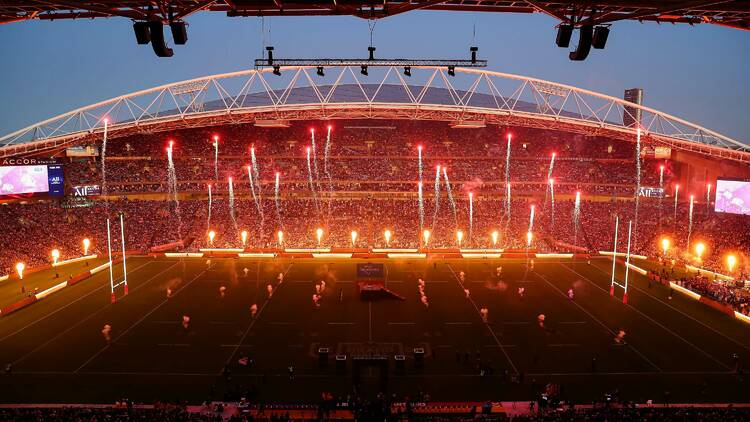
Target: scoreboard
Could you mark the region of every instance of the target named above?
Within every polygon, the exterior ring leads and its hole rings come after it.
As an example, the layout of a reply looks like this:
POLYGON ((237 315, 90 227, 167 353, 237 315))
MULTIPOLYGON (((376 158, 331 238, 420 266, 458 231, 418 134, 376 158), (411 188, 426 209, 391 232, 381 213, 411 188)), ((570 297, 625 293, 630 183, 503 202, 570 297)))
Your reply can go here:
POLYGON ((64 185, 63 166, 53 159, 21 158, 8 158, 0 162, 0 197, 27 197, 39 195, 45 195, 53 197, 61 197, 64 193, 64 185))

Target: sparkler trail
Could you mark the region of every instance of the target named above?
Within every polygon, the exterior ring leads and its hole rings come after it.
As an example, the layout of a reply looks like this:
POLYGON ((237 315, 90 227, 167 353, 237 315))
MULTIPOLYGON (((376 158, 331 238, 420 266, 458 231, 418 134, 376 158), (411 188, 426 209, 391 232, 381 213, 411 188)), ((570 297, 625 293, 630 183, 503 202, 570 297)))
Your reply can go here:
POLYGON ((676 186, 675 184, 674 199, 674 203, 673 224, 673 230, 676 230, 677 220, 678 200, 679 188, 679 184, 677 184, 676 186))
POLYGON ((250 166, 248 168, 248 175, 249 177, 252 195, 256 205, 260 219, 260 238, 264 239, 264 230, 265 220, 262 197, 261 183, 259 173, 259 167, 256 156, 254 145, 250 149, 251 155, 251 160, 252 172, 250 166))
MULTIPOLYGON (((106 168, 106 164, 105 166, 106 158, 106 151, 108 135, 108 120, 106 117, 104 120, 103 142, 102 149, 101 157, 102 185, 102 194, 106 199, 108 191, 107 189, 106 168)), ((109 214, 109 201, 105 200, 105 210, 108 216, 109 214)))
POLYGON ((694 198, 694 197, 695 196, 691 195, 690 194, 689 213, 689 223, 688 230, 687 245, 687 249, 690 250, 690 244, 692 231, 693 221, 694 198))
POLYGON ((711 190, 712 186, 709 182, 709 184, 707 184, 706 201, 706 212, 708 213, 710 210, 710 204, 711 190))
POLYGON ((233 184, 233 180, 231 176, 228 179, 229 203, 229 210, 230 216, 236 233, 237 230, 237 225, 235 213, 235 205, 234 207, 235 198, 233 184))
MULTIPOLYGON (((552 152, 550 162, 548 169, 548 174, 547 179, 549 182, 552 178, 553 170, 555 161, 556 153, 552 152)), ((547 203, 547 202, 550 192, 551 185, 548 185, 545 194, 544 206, 546 209, 547 203)))
POLYGON ((452 190, 449 179, 447 173, 447 168, 443 166, 443 174, 445 179, 447 196, 448 196, 451 206, 454 218, 455 227, 458 228, 457 215, 457 211, 455 202, 453 197, 452 190))
POLYGON ((311 140, 312 150, 313 166, 315 178, 315 184, 318 192, 322 191, 319 178, 318 163, 317 153, 315 139, 315 133, 314 128, 311 131, 311 140))
POLYGON ((311 164, 311 151, 310 147, 307 147, 306 152, 306 158, 308 173, 308 181, 315 208, 319 219, 320 217, 320 211, 317 197, 315 189, 315 185, 313 179, 313 172, 311 164))
POLYGON ((258 205, 261 206, 262 204, 262 197, 261 182, 259 174, 259 166, 256 157, 254 146, 251 149, 251 163, 253 168, 253 172, 255 185, 256 191, 257 189, 258 205))
POLYGON ((215 182, 218 183, 218 136, 214 135, 213 139, 214 139, 213 145, 215 150, 214 170, 215 172, 215 182))
POLYGON ((423 230, 424 222, 424 213, 423 192, 423 186, 422 182, 418 182, 418 186, 419 212, 420 232, 424 231, 423 230))
POLYGON ((574 244, 577 245, 577 237, 579 229, 580 224, 581 202, 581 195, 580 191, 576 192, 574 209, 573 213, 574 233, 574 244))
MULTIPOLYGON (((505 214, 508 221, 510 220, 511 209, 510 186, 510 167, 511 145, 512 135, 508 133, 507 142, 506 154, 505 173, 505 182, 507 187, 507 191, 505 199, 505 214)), ((507 221, 506 226, 507 228, 507 221)))
POLYGON ((331 146, 331 135, 332 127, 330 124, 327 129, 327 136, 325 145, 324 150, 324 172, 328 181, 328 189, 329 193, 328 200, 328 219, 330 219, 333 191, 332 176, 331 176, 329 163, 331 146))
POLYGON ((419 183, 423 182, 423 169, 422 150, 422 145, 418 146, 418 169, 419 183))
POLYGON ((639 220, 638 216, 639 210, 639 203, 641 183, 641 161, 640 157, 641 151, 641 131, 640 126, 637 130, 636 149, 636 180, 635 203, 635 207, 634 220, 635 220, 633 236, 633 243, 637 243, 638 228, 638 224, 639 220))
POLYGON ((535 205, 531 205, 530 212, 529 223, 529 227, 528 232, 531 233, 533 232, 534 219, 535 215, 535 205))
POLYGON ((436 226, 438 213, 439 209, 440 191, 440 173, 441 167, 439 164, 436 168, 436 171, 434 187, 434 210, 432 227, 435 228, 436 226))
POLYGON ((209 230, 211 225, 211 221, 212 203, 212 185, 208 183, 208 202, 207 223, 207 230, 209 230))
POLYGON ((176 173, 173 160, 173 141, 170 141, 169 146, 167 149, 168 161, 168 168, 169 190, 172 195, 173 201, 178 222, 177 232, 178 236, 178 240, 182 240, 182 226, 181 215, 178 197, 178 193, 176 173))
POLYGON ((283 231, 283 224, 281 216, 280 197, 279 199, 280 187, 280 173, 276 171, 275 178, 275 202, 277 218, 279 226, 283 231))
POLYGON ((471 245, 473 236, 473 192, 469 192, 469 245, 471 245))
POLYGON ((551 224, 553 232, 554 232, 555 224, 555 207, 554 186, 554 179, 549 179, 549 185, 551 209, 551 224))
POLYGON ((658 219, 659 223, 659 227, 661 230, 662 216, 662 207, 664 192, 664 172, 665 166, 661 164, 660 168, 659 181, 659 187, 662 191, 662 195, 659 196, 658 203, 659 214, 658 219))

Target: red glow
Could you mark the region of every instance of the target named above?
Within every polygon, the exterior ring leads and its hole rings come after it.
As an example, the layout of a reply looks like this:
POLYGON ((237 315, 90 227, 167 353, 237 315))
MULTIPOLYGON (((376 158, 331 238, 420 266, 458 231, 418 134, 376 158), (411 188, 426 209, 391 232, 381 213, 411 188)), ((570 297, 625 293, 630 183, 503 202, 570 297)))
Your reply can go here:
POLYGON ((550 184, 554 184, 554 179, 550 178, 548 181, 550 184))
POLYGON ((311 133, 314 133, 315 131, 314 127, 313 129, 312 127, 310 130, 311 133))
POLYGON ((661 164, 660 169, 662 172, 665 168, 665 166, 663 165, 662 166, 661 164))
POLYGON ((582 194, 580 193, 582 192, 578 191, 577 190, 576 195, 580 196, 582 194))
POLYGON ((213 138, 214 142, 218 142, 219 138, 219 136, 218 135, 214 135, 213 138))
POLYGON ((228 177, 228 180, 231 184, 232 180, 232 177, 228 177))
POLYGON ((276 171, 278 172, 275 173, 277 178, 280 176, 280 172, 276 171))
POLYGON ((552 156, 553 158, 557 155, 556 154, 555 152, 552 152, 552 156))
POLYGON ((332 125, 328 125, 327 129, 330 131, 331 129, 332 131, 332 125))
POLYGON ((422 145, 418 145, 418 150, 421 151, 422 151, 422 147, 423 149, 422 145))
POLYGON ((473 198, 473 192, 469 192, 469 197, 472 198, 473 198))
POLYGON ((306 147, 306 150, 309 155, 310 152, 310 147, 306 147))
POLYGON ((440 165, 437 165, 437 170, 439 171, 441 167, 440 165))
POLYGON ((103 119, 104 123, 109 123, 109 118, 106 117, 103 119))

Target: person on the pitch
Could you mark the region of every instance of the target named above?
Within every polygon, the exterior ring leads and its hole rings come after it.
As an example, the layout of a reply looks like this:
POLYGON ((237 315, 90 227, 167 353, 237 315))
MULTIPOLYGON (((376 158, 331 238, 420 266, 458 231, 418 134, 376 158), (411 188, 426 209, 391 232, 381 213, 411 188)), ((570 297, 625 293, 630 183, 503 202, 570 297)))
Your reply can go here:
POLYGON ((101 332, 107 344, 111 344, 111 329, 112 329, 111 325, 107 324, 105 324, 101 332))
POLYGON ((227 289, 226 286, 220 286, 219 291, 220 297, 223 298, 225 297, 226 289, 227 289))
POLYGON ((252 304, 250 308, 251 316, 254 319, 257 315, 258 309, 257 304, 252 304))
POLYGON ((268 298, 270 299, 272 297, 273 291, 274 290, 272 285, 270 284, 268 284, 267 287, 268 298))
POLYGON ((189 330, 190 318, 188 315, 183 315, 182 320, 182 326, 185 331, 187 331, 189 330))

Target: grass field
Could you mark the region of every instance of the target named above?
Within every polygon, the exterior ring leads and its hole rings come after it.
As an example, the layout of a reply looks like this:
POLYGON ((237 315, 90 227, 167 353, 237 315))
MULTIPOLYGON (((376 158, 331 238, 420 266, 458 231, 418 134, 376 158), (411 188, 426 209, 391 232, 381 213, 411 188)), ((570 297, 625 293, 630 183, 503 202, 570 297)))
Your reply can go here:
POLYGON ((563 385, 562 397, 580 402, 589 402, 617 389, 623 399, 683 402, 750 402, 750 393, 742 376, 732 373, 734 352, 746 368, 750 362, 750 326, 679 294, 668 300, 668 287, 647 284, 646 279, 632 273, 629 305, 609 296, 609 260, 596 258, 590 262, 539 260, 530 272, 522 260, 386 260, 387 287, 407 299, 368 301, 359 299, 355 277, 357 259, 265 259, 174 259, 134 258, 128 261, 130 294, 110 305, 108 272, 103 272, 0 320, 0 364, 12 363, 12 373, 0 375, 0 401, 5 403, 108 402, 125 396, 136 401, 225 399, 240 394, 268 402, 316 402, 322 390, 344 395, 353 390, 353 357, 376 354, 389 357, 386 379, 375 365, 359 368, 358 394, 374 394, 383 387, 390 393, 409 396, 423 390, 437 400, 529 400, 534 386, 553 382, 563 385), (312 306, 314 283, 325 278, 327 285, 319 310, 312 306), (269 300, 265 288, 280 272, 287 276, 269 300), (420 304, 416 278, 425 279, 429 309, 420 304), (345 374, 338 371, 332 357, 338 352, 349 357, 345 374), (319 346, 332 349, 328 364, 321 367, 316 352, 319 346), (412 352, 415 347, 425 348, 424 365, 416 365, 412 352), (112 324, 112 343, 108 345, 100 332, 105 324, 112 324), (627 345, 617 345, 613 339, 618 330, 625 329, 627 345), (405 370, 397 370, 393 355, 406 355, 405 370), (477 362, 493 369, 490 375, 480 377, 477 362), (546 314, 546 330, 536 326, 539 313, 546 314), (489 323, 483 323, 478 309, 489 308, 489 323), (181 326, 182 314, 191 316, 189 331, 181 326), (249 367, 238 365, 238 359, 246 356, 254 360, 249 367), (498 264, 504 266, 501 283, 493 275, 498 264), (250 304, 258 304, 259 314, 251 319, 250 304), (576 300, 569 300, 565 293, 573 286, 576 300), (228 287, 224 299, 218 294, 221 285, 228 287), (462 286, 457 275, 460 271, 467 273, 462 286), (517 287, 525 287, 525 297, 519 297, 517 287), (287 372, 290 364, 295 368, 293 380, 287 372), (464 288, 470 289, 472 299, 465 299, 464 288), (174 291, 171 299, 166 296, 168 286, 174 291))

